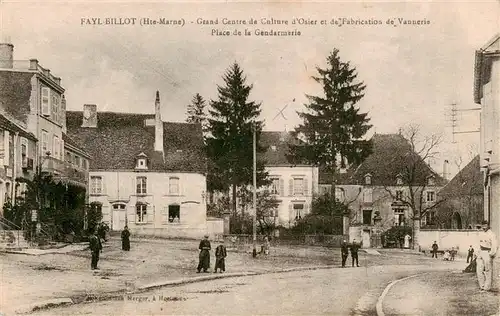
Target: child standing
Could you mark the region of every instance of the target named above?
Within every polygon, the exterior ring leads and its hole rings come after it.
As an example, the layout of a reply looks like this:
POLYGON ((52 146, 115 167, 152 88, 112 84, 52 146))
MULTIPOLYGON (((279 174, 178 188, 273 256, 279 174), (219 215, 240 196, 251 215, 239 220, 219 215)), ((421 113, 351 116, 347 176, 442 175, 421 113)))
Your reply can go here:
POLYGON ((220 273, 225 272, 225 259, 227 255, 227 253, 226 248, 224 244, 224 240, 223 239, 217 247, 215 252, 216 260, 215 266, 214 273, 217 273, 217 269, 219 269, 220 273))

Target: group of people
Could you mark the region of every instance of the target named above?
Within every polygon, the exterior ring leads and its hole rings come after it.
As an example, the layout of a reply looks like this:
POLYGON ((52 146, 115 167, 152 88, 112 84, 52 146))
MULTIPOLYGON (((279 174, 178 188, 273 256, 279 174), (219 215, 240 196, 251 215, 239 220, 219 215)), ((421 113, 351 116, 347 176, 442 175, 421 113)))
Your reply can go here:
MULTIPOLYGON (((199 256, 199 263, 197 269, 197 273, 200 273, 203 269, 203 272, 207 273, 210 266, 210 254, 211 246, 208 235, 205 235, 203 240, 200 241, 199 248, 200 251, 199 256)), ((226 248, 224 244, 224 240, 222 239, 219 244, 216 248, 215 253, 216 260, 215 264, 214 273, 217 273, 218 269, 220 273, 225 272, 225 259, 227 256, 227 252, 226 248)))
POLYGON ((352 260, 352 267, 354 267, 355 262, 357 267, 359 267, 358 256, 358 251, 361 246, 361 244, 357 243, 355 238, 353 241, 350 245, 344 239, 341 245, 342 266, 342 268, 345 268, 345 266, 349 253, 349 249, 351 254, 352 260))
MULTIPOLYGON (((106 241, 105 234, 106 230, 105 229, 106 225, 99 225, 93 229, 91 229, 91 233, 89 237, 89 247, 91 251, 91 270, 99 270, 97 265, 99 260, 100 254, 103 248, 101 242, 106 241)), ((127 226, 125 226, 121 234, 122 250, 126 251, 130 251, 130 232, 127 226)))

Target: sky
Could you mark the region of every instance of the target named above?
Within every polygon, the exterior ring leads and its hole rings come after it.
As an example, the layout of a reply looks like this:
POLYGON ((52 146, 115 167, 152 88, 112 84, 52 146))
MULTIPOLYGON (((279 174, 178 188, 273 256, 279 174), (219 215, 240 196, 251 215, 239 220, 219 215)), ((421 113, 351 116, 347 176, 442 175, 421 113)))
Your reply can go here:
MULTIPOLYGON (((108 1, 47 1, 43 3, 4 0, 0 2, 0 39, 14 44, 14 60, 35 58, 54 75, 61 77, 69 110, 81 110, 86 103, 97 104, 98 111, 153 113, 156 89, 160 92, 163 121, 185 121, 186 107, 197 92, 208 100, 217 98, 217 85, 222 84, 222 76, 232 63, 239 62, 253 88, 250 98, 262 104, 261 118, 265 120, 265 130, 290 130, 300 122, 296 112, 304 110, 307 95, 322 95, 321 87, 310 77, 316 74, 316 67, 324 67, 328 54, 336 47, 342 59, 349 62, 358 71, 358 78, 366 84, 365 97, 358 103, 362 112, 368 112, 373 127, 370 133, 395 133, 409 124, 419 124, 423 136, 438 133, 444 137, 439 156, 431 163, 440 173, 443 159, 449 159, 451 173, 456 172, 455 157, 461 157, 464 165, 478 149, 479 133, 452 134, 452 102, 459 109, 479 108, 473 101, 473 80, 474 52, 500 31, 500 0, 469 3, 425 1, 397 2, 366 1, 353 3, 341 2, 224 2, 108 1), (86 22, 90 18, 136 18, 135 25, 92 25, 86 22), (145 17, 156 20, 160 18, 184 20, 184 26, 156 25, 139 25, 140 20, 145 17), (300 31, 300 36, 277 37, 255 35, 256 29, 300 31), (359 19, 381 21, 379 25, 330 25, 331 19, 359 19), (250 30, 251 36, 212 36, 213 29, 221 31, 250 30), (288 20, 289 25, 262 25, 261 18, 288 20), (400 25, 399 19, 422 20, 430 23, 422 25, 400 25), (291 25, 293 19, 317 20, 316 25, 291 25), (245 20, 247 25, 222 25, 223 18, 231 20, 245 20), (218 19, 219 25, 197 24, 199 18, 205 20, 218 19), (252 18, 258 21, 257 25, 247 24, 252 18), (395 21, 394 25, 387 24, 388 19, 395 21), (323 19, 328 25, 320 25, 323 19)), ((472 131, 479 129, 479 110, 457 111, 455 131, 472 131)))

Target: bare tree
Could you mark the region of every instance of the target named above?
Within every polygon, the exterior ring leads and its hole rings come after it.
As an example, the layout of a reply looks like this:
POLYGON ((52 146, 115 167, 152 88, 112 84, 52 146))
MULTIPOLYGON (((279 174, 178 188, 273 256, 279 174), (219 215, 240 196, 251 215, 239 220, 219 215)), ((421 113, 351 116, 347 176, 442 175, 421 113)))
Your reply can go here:
POLYGON ((431 168, 426 162, 438 156, 438 148, 442 140, 441 136, 437 134, 425 135, 422 134, 419 126, 415 125, 411 125, 400 130, 400 135, 405 141, 403 146, 398 146, 394 151, 392 160, 386 162, 386 170, 398 168, 398 175, 395 184, 385 184, 384 187, 389 196, 403 206, 407 207, 410 212, 409 216, 413 227, 413 245, 414 249, 419 246, 418 239, 422 218, 429 211, 434 209, 444 202, 435 192, 428 196, 427 193, 429 186, 442 185, 443 179, 435 172, 431 168), (395 185, 400 189, 394 190, 395 185))

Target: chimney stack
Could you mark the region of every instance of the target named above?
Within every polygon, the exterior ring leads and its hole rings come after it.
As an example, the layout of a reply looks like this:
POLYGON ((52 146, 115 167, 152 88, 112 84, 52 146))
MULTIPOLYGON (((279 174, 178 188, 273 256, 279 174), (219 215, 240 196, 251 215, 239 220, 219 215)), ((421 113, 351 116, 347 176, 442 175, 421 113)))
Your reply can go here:
POLYGON ((444 160, 443 165, 443 178, 447 180, 448 180, 448 162, 449 164, 448 160, 444 160))
POLYGON ((0 68, 5 68, 12 69, 13 67, 13 48, 14 48, 13 44, 7 43, 0 43, 0 68))
POLYGON ((163 123, 161 117, 161 111, 160 100, 159 91, 156 91, 155 110, 155 151, 158 151, 163 153, 164 150, 163 145, 163 123))
POLYGON ((84 104, 83 114, 82 127, 87 127, 96 128, 97 126, 97 106, 94 104, 84 104))

